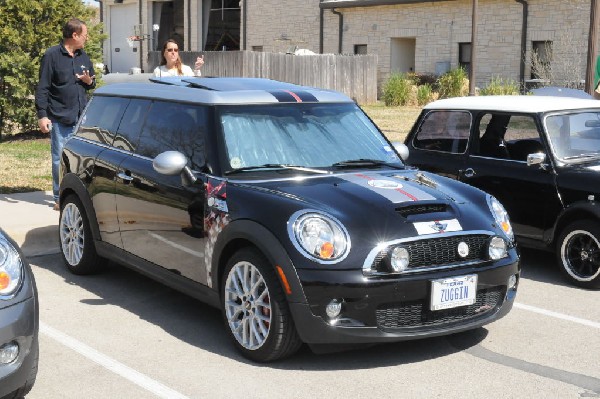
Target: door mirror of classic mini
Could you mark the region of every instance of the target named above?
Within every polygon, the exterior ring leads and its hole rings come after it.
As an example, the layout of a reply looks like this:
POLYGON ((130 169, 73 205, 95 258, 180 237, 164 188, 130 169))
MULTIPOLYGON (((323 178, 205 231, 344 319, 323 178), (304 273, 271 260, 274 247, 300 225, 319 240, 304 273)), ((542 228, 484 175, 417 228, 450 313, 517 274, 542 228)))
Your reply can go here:
POLYGON ((400 156, 403 161, 405 161, 409 156, 409 152, 408 148, 404 143, 400 142, 393 142, 392 144, 400 156))
POLYGON ((527 155, 527 164, 528 166, 537 165, 541 165, 545 162, 546 158, 546 154, 542 153, 533 153, 527 155))

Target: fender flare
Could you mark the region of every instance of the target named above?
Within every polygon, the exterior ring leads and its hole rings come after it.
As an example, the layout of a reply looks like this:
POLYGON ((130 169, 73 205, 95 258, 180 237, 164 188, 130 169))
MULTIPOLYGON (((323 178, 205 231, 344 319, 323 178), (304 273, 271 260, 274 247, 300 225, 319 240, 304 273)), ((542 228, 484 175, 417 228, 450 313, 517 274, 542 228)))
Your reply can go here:
POLYGON ((550 245, 551 244, 555 243, 560 233, 567 225, 576 220, 593 218, 600 222, 600 203, 585 201, 580 201, 571 204, 558 216, 548 236, 550 245))
POLYGON ((66 196, 73 192, 82 202, 88 221, 89 221, 92 234, 94 241, 98 241, 101 240, 100 232, 93 204, 88 191, 86 187, 79 177, 72 173, 67 173, 62 177, 59 192, 59 199, 61 203, 66 196))
MULTIPOLYGON (((273 233, 259 223, 249 220, 237 220, 232 222, 220 233, 214 245, 211 270, 212 287, 219 291, 221 286, 222 276, 227 260, 239 248, 250 245, 258 249, 267 259, 272 266, 279 266, 283 270, 292 294, 286 293, 288 302, 308 303, 294 265, 281 243, 273 233)), ((280 274, 274 271, 282 287, 284 287, 280 274)))

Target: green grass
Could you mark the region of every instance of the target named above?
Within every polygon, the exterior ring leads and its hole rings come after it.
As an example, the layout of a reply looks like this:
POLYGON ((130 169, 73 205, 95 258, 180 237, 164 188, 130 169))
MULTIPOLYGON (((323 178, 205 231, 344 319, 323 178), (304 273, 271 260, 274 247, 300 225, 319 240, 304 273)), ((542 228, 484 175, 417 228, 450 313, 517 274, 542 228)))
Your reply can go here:
MULTIPOLYGON (((0 194, 5 194, 36 191, 48 191, 52 189, 50 144, 49 137, 37 132, 24 134, 10 135, 3 136, 3 140, 0 144, 0 194)), ((381 103, 373 105, 363 106, 361 107, 380 128, 390 141, 403 141, 416 119, 421 109, 417 107, 387 107, 381 103)))

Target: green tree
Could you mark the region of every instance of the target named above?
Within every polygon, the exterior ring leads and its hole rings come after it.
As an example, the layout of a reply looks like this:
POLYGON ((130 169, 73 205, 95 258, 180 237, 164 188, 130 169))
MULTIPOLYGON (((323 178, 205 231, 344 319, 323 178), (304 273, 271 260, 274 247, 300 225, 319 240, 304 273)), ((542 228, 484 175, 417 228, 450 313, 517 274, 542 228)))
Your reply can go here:
POLYGON ((33 100, 36 86, 38 81, 40 60, 46 49, 59 43, 62 38, 62 27, 69 18, 76 17, 84 21, 88 28, 88 41, 85 48, 93 63, 102 61, 102 42, 105 38, 102 32, 102 26, 96 21, 96 11, 93 7, 84 5, 81 0, 0 0, 0 36, 2 40, 0 44, 0 140, 3 132, 28 129, 37 129, 37 119, 33 100))

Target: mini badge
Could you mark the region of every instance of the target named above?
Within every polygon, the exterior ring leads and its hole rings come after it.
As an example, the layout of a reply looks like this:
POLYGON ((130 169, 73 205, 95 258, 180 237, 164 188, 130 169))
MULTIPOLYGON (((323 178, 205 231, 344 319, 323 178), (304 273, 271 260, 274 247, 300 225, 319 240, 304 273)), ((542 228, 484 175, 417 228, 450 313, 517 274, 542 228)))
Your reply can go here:
POLYGON ((450 232, 457 231, 463 231, 462 227, 457 219, 451 219, 447 220, 443 220, 424 222, 417 222, 413 223, 413 224, 419 235, 435 234, 440 233, 450 232))

